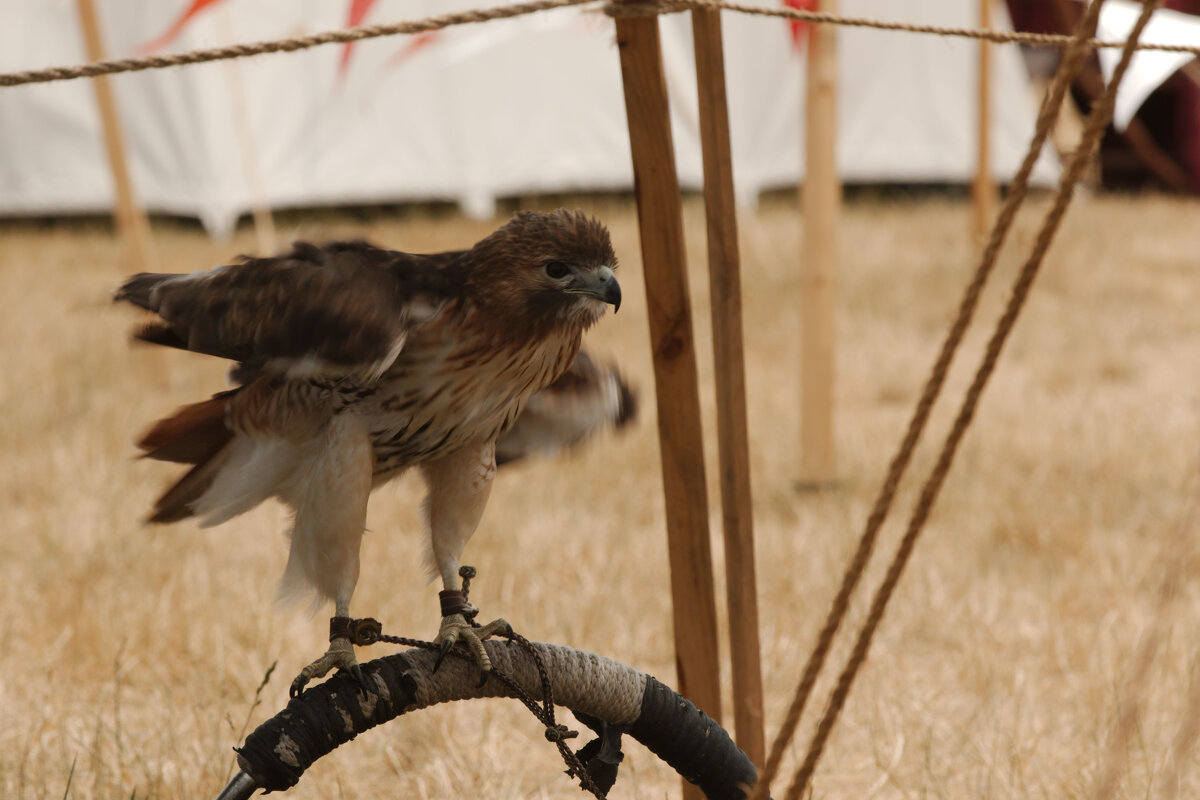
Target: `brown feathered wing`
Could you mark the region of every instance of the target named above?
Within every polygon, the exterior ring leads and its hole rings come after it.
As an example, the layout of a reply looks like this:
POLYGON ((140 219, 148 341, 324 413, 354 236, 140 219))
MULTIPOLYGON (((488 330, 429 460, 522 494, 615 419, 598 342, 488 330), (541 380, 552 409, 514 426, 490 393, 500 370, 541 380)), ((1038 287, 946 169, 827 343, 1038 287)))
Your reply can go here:
POLYGON ((634 419, 637 409, 636 395, 615 367, 598 365, 582 350, 568 370, 549 386, 533 395, 513 425, 497 443, 496 458, 498 464, 508 463, 533 455, 553 455, 573 447, 606 428, 622 428, 634 419))
POLYGON ((245 259, 238 263, 186 275, 144 273, 132 276, 118 290, 113 299, 128 302, 156 313, 160 317, 134 334, 141 340, 219 357, 284 373, 377 376, 395 358, 410 327, 435 313, 446 299, 455 296, 457 273, 453 264, 462 254, 415 255, 380 249, 364 242, 337 242, 319 246, 298 242, 289 253, 272 258, 245 259))
MULTIPOLYGON (((462 254, 412 255, 379 249, 361 241, 315 245, 298 243, 291 252, 274 258, 246 259, 238 263, 188 275, 142 273, 129 278, 113 297, 156 313, 159 318, 134 332, 137 339, 237 361, 233 376, 241 384, 280 376, 369 383, 378 378, 397 356, 411 327, 435 314, 456 290, 455 260, 462 254)), ((203 402, 185 406, 154 425, 138 443, 146 457, 194 466, 157 501, 150 522, 172 522, 195 514, 194 503, 207 492, 230 455, 228 446, 234 437, 227 423, 230 410, 249 398, 240 387, 203 402)))

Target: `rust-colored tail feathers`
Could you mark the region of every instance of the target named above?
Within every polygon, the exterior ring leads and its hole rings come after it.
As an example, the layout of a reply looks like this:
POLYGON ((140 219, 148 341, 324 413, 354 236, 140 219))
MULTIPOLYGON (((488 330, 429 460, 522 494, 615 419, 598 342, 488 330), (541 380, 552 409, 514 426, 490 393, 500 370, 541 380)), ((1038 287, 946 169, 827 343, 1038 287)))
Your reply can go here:
POLYGON ((209 400, 181 407, 171 415, 156 422, 137 444, 146 458, 195 465, 157 500, 148 522, 165 523, 186 519, 194 514, 193 503, 201 498, 211 486, 227 457, 227 446, 234 436, 225 423, 225 409, 237 389, 217 394, 209 400))

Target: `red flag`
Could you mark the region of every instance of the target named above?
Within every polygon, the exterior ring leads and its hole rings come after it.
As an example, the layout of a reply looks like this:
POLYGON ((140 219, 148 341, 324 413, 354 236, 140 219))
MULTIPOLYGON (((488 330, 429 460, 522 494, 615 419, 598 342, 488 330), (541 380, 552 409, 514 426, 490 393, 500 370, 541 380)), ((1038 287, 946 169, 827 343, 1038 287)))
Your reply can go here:
MULTIPOLYGON (((797 52, 804 49, 812 24, 795 18, 788 21, 793 45, 797 52)), ((818 0, 783 0, 783 6, 804 11, 817 11, 818 0)))
MULTIPOLYGON (((357 27, 361 25, 373 6, 376 0, 351 0, 347 20, 347 27, 357 27)), ((339 80, 343 79, 348 70, 355 42, 348 42, 343 45, 338 71, 339 80)))
POLYGON ((193 0, 188 7, 162 35, 138 47, 138 53, 149 54, 161 50, 170 44, 183 30, 196 15, 206 8, 217 3, 222 0, 193 0))

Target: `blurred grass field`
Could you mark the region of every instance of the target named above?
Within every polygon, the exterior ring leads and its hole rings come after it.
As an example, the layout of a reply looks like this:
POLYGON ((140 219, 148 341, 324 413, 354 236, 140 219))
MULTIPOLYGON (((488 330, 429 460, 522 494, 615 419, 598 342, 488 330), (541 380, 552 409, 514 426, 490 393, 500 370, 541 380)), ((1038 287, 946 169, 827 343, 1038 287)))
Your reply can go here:
MULTIPOLYGON (((1072 209, 1004 356, 816 775, 815 798, 1090 798, 1106 765, 1124 765, 1117 797, 1200 797, 1200 754, 1172 755, 1180 724, 1200 714, 1200 610, 1195 509, 1200 439, 1200 203, 1152 196, 1083 198, 1072 209), (1141 698, 1133 734, 1113 742, 1122 702, 1141 698), (1138 654, 1148 641, 1158 645, 1146 678, 1136 679, 1138 654), (1164 600, 1163 579, 1171 571, 1183 579, 1164 600)), ((214 530, 139 523, 173 470, 133 459, 132 438, 156 416, 225 387, 224 365, 204 357, 131 348, 127 333, 134 316, 106 300, 127 269, 108 228, 93 222, 0 225, 0 336, 3 340, 0 595, 0 796, 7 798, 203 798, 224 786, 241 733, 286 704, 289 677, 325 648, 325 615, 275 607, 273 597, 286 557, 283 507, 269 505, 214 530), (255 706, 255 691, 274 662, 279 665, 255 706)), ((838 277, 837 492, 799 494, 799 216, 791 198, 774 198, 740 220, 746 309, 747 369, 768 739, 773 736, 976 257, 966 205, 949 199, 857 199, 846 208, 838 277)), ((613 198, 577 201, 610 224, 626 303, 589 335, 593 354, 619 362, 641 391, 643 414, 630 432, 596 441, 564 460, 533 462, 502 471, 466 560, 481 571, 471 594, 486 616, 504 616, 527 636, 600 652, 674 682, 670 602, 645 304, 633 205, 613 198)), ((428 710, 370 732, 314 766, 289 797, 578 797, 536 722, 515 702, 489 701, 428 710)), ((374 495, 354 613, 381 618, 389 632, 430 638, 437 628, 436 593, 420 566, 419 481, 407 477, 374 495)), ((914 497, 915 477, 927 472, 1040 215, 1035 201, 1019 223, 884 533, 880 554, 890 554, 914 497)), ((467 246, 499 224, 414 209, 400 214, 298 216, 284 227, 290 237, 364 236, 400 250, 431 251, 467 246)), ((217 244, 192 227, 161 223, 154 233, 162 270, 186 272, 254 248, 251 230, 217 244)), ((702 206, 689 200, 686 217, 705 414, 711 435, 713 411, 702 206)), ((678 779, 632 742, 613 797, 659 798, 678 795, 678 779)), ((723 596, 719 517, 713 509, 719 601, 723 596)), ((878 555, 865 584, 877 585, 886 559, 878 555)), ((804 754, 804 728, 784 767, 804 754)), ((848 628, 861 620, 866 601, 859 596, 848 628)), ((359 654, 364 660, 392 651, 378 645, 359 654)), ((832 682, 823 678, 810 714, 832 682)))

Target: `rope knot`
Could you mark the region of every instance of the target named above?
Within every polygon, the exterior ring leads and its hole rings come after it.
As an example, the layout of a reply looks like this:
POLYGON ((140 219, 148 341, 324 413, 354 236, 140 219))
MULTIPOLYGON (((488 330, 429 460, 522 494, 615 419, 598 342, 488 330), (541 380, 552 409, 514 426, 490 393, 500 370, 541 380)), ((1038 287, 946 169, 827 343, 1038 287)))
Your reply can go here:
POLYGON ((545 732, 545 736, 547 740, 553 743, 557 743, 566 739, 576 738, 579 735, 577 731, 569 730, 564 724, 558 724, 551 727, 546 727, 545 732))

